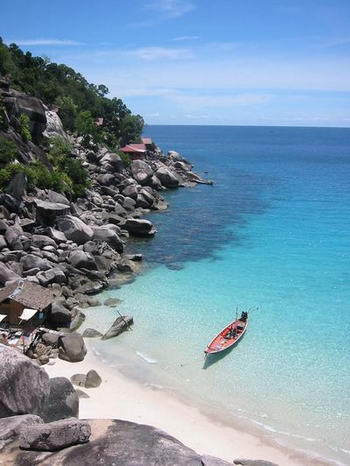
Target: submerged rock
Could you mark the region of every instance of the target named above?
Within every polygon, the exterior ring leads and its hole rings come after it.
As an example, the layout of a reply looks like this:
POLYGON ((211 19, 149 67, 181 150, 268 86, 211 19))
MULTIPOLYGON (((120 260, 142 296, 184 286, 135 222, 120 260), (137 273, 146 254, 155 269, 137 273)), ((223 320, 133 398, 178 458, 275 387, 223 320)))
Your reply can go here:
POLYGON ((91 328, 86 328, 88 329, 85 329, 82 335, 85 338, 94 338, 101 337, 102 335, 102 333, 96 330, 91 328))
POLYGON ((119 316, 114 322, 108 331, 102 336, 102 340, 104 340, 117 336, 121 333, 127 330, 133 323, 133 317, 131 316, 119 316))

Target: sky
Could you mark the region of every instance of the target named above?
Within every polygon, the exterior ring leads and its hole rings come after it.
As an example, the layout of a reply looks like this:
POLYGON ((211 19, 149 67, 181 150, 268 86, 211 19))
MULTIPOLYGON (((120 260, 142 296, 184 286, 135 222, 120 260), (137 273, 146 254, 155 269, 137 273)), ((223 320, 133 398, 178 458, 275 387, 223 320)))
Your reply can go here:
POLYGON ((34 55, 47 56, 53 61, 67 64, 83 74, 91 82, 106 85, 110 91, 109 97, 121 97, 132 111, 143 115, 147 124, 342 126, 350 127, 350 0, 131 0, 127 1, 109 0, 61 0, 57 2, 38 0, 11 0, 1 6, 0 35, 6 43, 14 42, 34 55))

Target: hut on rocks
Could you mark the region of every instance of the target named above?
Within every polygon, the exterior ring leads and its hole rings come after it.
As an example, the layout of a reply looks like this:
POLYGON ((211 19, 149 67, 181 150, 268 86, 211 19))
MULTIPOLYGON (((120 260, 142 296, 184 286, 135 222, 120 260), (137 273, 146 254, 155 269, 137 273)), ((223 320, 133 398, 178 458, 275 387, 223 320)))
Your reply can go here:
POLYGON ((45 321, 46 313, 55 298, 51 290, 45 288, 38 284, 28 281, 20 280, 0 290, 0 321, 1 325, 8 324, 11 326, 16 326, 20 324, 24 321, 35 320, 39 325, 44 319, 45 321))

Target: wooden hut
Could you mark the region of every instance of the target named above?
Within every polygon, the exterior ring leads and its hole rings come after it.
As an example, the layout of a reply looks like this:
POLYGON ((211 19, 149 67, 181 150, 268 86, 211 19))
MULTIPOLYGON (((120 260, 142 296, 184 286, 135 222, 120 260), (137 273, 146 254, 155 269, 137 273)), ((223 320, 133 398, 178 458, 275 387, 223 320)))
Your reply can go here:
POLYGON ((5 322, 11 325, 17 325, 21 323, 21 321, 27 321, 33 318, 38 312, 41 313, 41 320, 45 319, 45 315, 55 298, 52 291, 37 284, 32 282, 20 280, 17 283, 11 284, 0 290, 0 322, 5 322))
POLYGON ((130 144, 125 146, 120 149, 119 150, 124 153, 128 154, 131 159, 133 160, 138 159, 142 159, 147 153, 147 149, 144 143, 140 144, 130 144))

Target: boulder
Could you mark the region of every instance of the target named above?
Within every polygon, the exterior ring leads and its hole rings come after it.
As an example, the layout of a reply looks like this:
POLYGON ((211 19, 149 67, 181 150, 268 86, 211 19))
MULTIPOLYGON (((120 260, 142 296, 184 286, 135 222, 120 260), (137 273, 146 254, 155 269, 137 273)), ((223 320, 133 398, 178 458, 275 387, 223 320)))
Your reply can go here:
POLYGON ((39 366, 26 356, 12 349, 0 344, 0 418, 22 414, 40 414, 48 399, 50 391, 49 378, 45 370, 39 366))
POLYGON ((155 227, 154 229, 152 222, 148 220, 144 219, 127 219, 124 224, 123 227, 124 228, 131 234, 135 236, 143 237, 147 237, 152 236, 156 233, 155 227))
POLYGON ((102 380, 98 373, 94 370, 90 370, 86 375, 85 386, 85 388, 96 388, 100 386, 102 382, 102 380))
POLYGON ((45 247, 46 246, 52 246, 56 248, 57 248, 57 245, 55 241, 51 238, 45 235, 34 234, 32 237, 32 242, 33 246, 38 248, 41 249, 45 247))
POLYGON ((91 328, 86 328, 88 329, 85 329, 82 335, 85 338, 97 338, 102 336, 102 333, 96 330, 91 328))
POLYGON ((70 446, 88 442, 91 435, 91 428, 87 421, 72 418, 57 421, 46 424, 39 424, 30 426, 30 428, 25 427, 21 430, 20 439, 20 447, 24 449, 47 451, 56 451, 70 446))
POLYGON ((22 201, 19 199, 9 194, 4 193, 0 193, 0 204, 6 211, 16 213, 20 213, 23 206, 22 201))
POLYGON ((136 201, 133 199, 129 197, 125 197, 123 201, 123 206, 125 210, 131 211, 135 209, 136 205, 136 201))
POLYGON ((102 340, 104 340, 117 336, 127 330, 133 323, 133 317, 131 316, 119 316, 114 322, 107 332, 102 336, 102 340))
POLYGON ((47 230, 47 235, 53 239, 58 244, 63 242, 64 244, 67 240, 67 239, 64 233, 56 229, 49 227, 47 230))
POLYGON ((102 174, 97 177, 98 184, 99 183, 104 186, 110 186, 114 184, 115 182, 115 177, 111 174, 102 174))
POLYGON ((79 269, 83 268, 93 270, 97 270, 97 268, 95 260, 92 254, 85 252, 82 250, 75 250, 70 253, 69 258, 69 263, 75 267, 79 269))
POLYGON ((72 320, 72 315, 70 311, 64 304, 64 300, 60 300, 60 301, 55 302, 51 305, 51 309, 49 315, 49 321, 53 324, 59 327, 62 327, 69 326, 72 320))
POLYGON ((0 452, 5 444, 9 443, 16 440, 20 433, 21 428, 25 426, 43 423, 43 420, 38 416, 30 414, 26 414, 22 415, 17 415, 0 419, 0 452))
POLYGON ((0 264, 0 284, 5 286, 6 282, 13 281, 18 281, 21 277, 17 274, 11 270, 4 264, 1 261, 0 264))
POLYGON ((52 225, 55 223, 56 217, 66 215, 70 213, 70 206, 62 203, 57 203, 36 199, 34 200, 36 206, 37 218, 37 222, 43 225, 52 225))
POLYGON ((67 140, 68 139, 63 127, 61 120, 57 114, 56 112, 47 110, 45 111, 46 119, 47 121, 45 130, 43 134, 45 137, 49 138, 57 136, 61 137, 67 140))
POLYGON ((86 379, 86 375, 84 374, 73 374, 70 379, 72 384, 78 386, 80 386, 85 387, 86 379))
POLYGON ((20 172, 15 175, 7 186, 4 192, 20 200, 26 194, 27 180, 27 176, 24 172, 20 172))
POLYGON ((115 231, 110 228, 104 227, 93 227, 93 232, 94 234, 93 239, 96 241, 101 241, 105 242, 111 246, 118 252, 123 252, 124 244, 120 238, 116 233, 115 231))
POLYGON ((78 218, 71 215, 65 215, 67 216, 59 217, 57 220, 58 229, 65 234, 66 238, 73 241, 78 244, 83 244, 92 239, 94 235, 94 231, 86 224, 78 218))
POLYGON ((153 174, 153 171, 151 167, 145 162, 142 160, 134 160, 131 165, 131 169, 134 179, 141 185, 150 185, 153 174))
POLYGON ((78 362, 83 360, 87 352, 82 336, 78 332, 74 332, 64 336, 60 338, 59 358, 71 362, 78 362))
POLYGON ((44 271, 48 270, 52 267, 51 266, 47 259, 43 259, 33 254, 25 254, 20 260, 21 265, 22 263, 23 269, 25 271, 38 268, 40 271, 44 271))
POLYGON ((228 466, 232 464, 230 463, 215 457, 209 455, 205 455, 201 457, 203 465, 204 466, 228 466))
POLYGON ((156 175, 159 180, 164 187, 169 188, 175 188, 179 186, 179 182, 178 178, 167 168, 165 167, 161 167, 156 171, 156 175))
POLYGON ((42 419, 46 422, 50 422, 73 417, 79 418, 79 398, 70 380, 64 377, 55 377, 50 379, 50 392, 48 400, 41 415, 42 419))
POLYGON ((131 185, 126 186, 122 192, 122 193, 125 197, 129 197, 135 200, 136 201, 138 194, 138 186, 134 184, 129 184, 131 185))
POLYGON ((0 250, 5 249, 3 248, 7 248, 7 243, 4 237, 2 236, 0 236, 0 250))
POLYGON ((118 154, 110 152, 108 152, 100 159, 100 163, 103 165, 108 165, 112 166, 114 170, 119 171, 120 171, 124 168, 123 162, 121 158, 118 154))
POLYGON ((39 281, 41 285, 46 287, 50 284, 54 283, 61 284, 66 284, 67 282, 67 278, 63 271, 59 268, 58 267, 54 267, 49 270, 45 271, 39 272, 36 276, 39 281))

